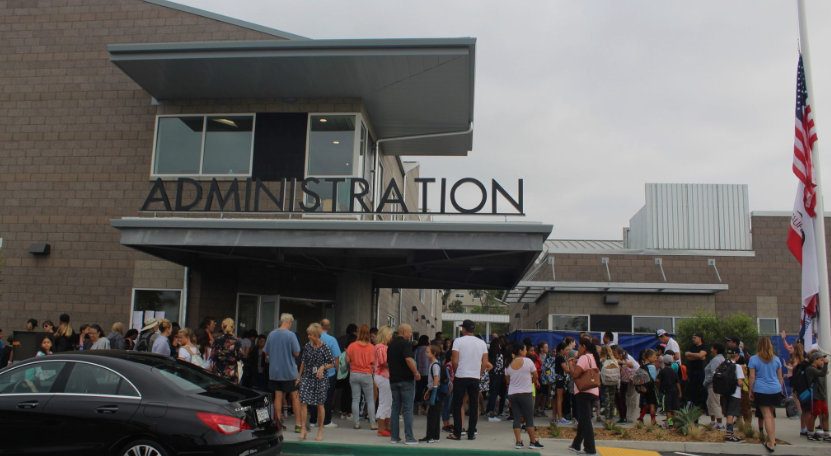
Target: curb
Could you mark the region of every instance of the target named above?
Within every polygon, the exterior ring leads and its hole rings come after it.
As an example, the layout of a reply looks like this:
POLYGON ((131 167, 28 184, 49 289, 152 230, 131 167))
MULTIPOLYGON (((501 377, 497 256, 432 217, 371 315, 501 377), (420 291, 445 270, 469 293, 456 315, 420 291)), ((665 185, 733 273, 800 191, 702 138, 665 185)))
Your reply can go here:
MULTIPOLYGON (((595 440, 596 446, 656 451, 661 452, 678 452, 716 454, 768 454, 759 444, 712 442, 668 442, 633 440, 595 440)), ((785 445, 777 445, 775 452, 771 455, 800 456, 828 456, 831 452, 831 445, 811 445, 797 444, 785 445)), ((554 447, 559 441, 567 445, 571 443, 569 439, 540 439, 546 442, 551 442, 554 447)))
MULTIPOLYGON (((477 455, 494 456, 516 456, 518 450, 482 450, 469 448, 465 449, 451 449, 439 447, 430 447, 426 444, 422 444, 410 446, 401 444, 371 445, 345 444, 340 443, 284 441, 281 454, 288 455, 326 455, 359 456, 414 455, 432 455, 436 456, 447 455, 470 456, 473 452, 477 455)), ((522 455, 530 455, 539 456, 540 452, 534 451, 522 450, 522 455)))

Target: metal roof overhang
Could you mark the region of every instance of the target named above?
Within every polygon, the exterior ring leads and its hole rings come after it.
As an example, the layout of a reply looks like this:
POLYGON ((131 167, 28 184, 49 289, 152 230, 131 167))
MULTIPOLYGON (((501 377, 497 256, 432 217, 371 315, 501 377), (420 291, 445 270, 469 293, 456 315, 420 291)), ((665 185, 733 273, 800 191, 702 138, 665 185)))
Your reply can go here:
POLYGON ((374 286, 381 288, 429 288, 511 289, 518 283, 539 254, 544 241, 553 229, 551 225, 524 223, 473 223, 233 219, 160 218, 124 218, 111 220, 111 225, 121 231, 121 244, 175 263, 195 268, 215 262, 257 264, 265 266, 307 271, 311 273, 357 271, 372 274, 374 286))
POLYGON ((219 99, 316 98, 344 97, 362 99, 378 139, 458 132, 465 133, 430 138, 385 142, 384 152, 391 155, 464 156, 472 149, 472 134, 475 61, 475 38, 450 38, 443 39, 329 40, 278 40, 256 41, 137 44, 113 44, 108 46, 111 61, 157 100, 219 99))
POLYGON ((728 284, 668 283, 605 282, 559 282, 523 281, 507 293, 505 301, 509 303, 535 303, 541 296, 547 292, 630 293, 637 293, 654 294, 658 293, 671 294, 714 294, 718 292, 728 290, 728 284))

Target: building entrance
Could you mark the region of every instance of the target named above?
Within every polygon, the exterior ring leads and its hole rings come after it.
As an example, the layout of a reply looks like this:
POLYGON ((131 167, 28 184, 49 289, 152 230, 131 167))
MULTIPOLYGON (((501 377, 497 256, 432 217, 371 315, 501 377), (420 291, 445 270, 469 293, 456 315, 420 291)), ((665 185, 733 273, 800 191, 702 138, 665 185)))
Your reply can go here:
POLYGON ((332 301, 285 297, 278 295, 262 295, 238 293, 236 317, 239 336, 251 329, 255 329, 258 334, 266 335, 271 331, 279 326, 280 316, 283 312, 293 314, 295 320, 291 330, 299 335, 301 339, 301 343, 305 343, 305 327, 314 322, 318 322, 323 318, 332 318, 332 301))

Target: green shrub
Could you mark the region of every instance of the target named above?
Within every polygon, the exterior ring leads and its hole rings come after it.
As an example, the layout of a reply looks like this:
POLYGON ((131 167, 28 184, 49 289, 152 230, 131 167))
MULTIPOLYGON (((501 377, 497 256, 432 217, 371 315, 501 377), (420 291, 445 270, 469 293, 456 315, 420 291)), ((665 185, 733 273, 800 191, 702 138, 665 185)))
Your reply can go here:
POLYGON ((745 345, 745 352, 754 353, 759 334, 754 319, 741 312, 723 316, 710 312, 699 312, 694 317, 681 319, 677 326, 676 339, 682 351, 688 351, 692 345, 692 334, 698 332, 702 333, 704 344, 708 346, 716 342, 724 343, 726 337, 737 336, 745 345))

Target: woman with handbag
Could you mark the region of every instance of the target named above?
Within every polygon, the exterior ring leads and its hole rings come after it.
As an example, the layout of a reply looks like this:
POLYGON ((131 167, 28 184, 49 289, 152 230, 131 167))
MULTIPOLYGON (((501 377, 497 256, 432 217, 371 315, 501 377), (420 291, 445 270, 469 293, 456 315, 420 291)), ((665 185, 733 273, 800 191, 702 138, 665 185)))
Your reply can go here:
POLYGON ((578 425, 576 435, 568 450, 580 453, 582 445, 585 454, 591 456, 596 454, 594 435, 591 419, 592 407, 599 396, 600 376, 598 367, 599 361, 594 344, 588 339, 580 339, 578 347, 578 359, 572 368, 572 373, 574 380, 575 407, 578 425))

